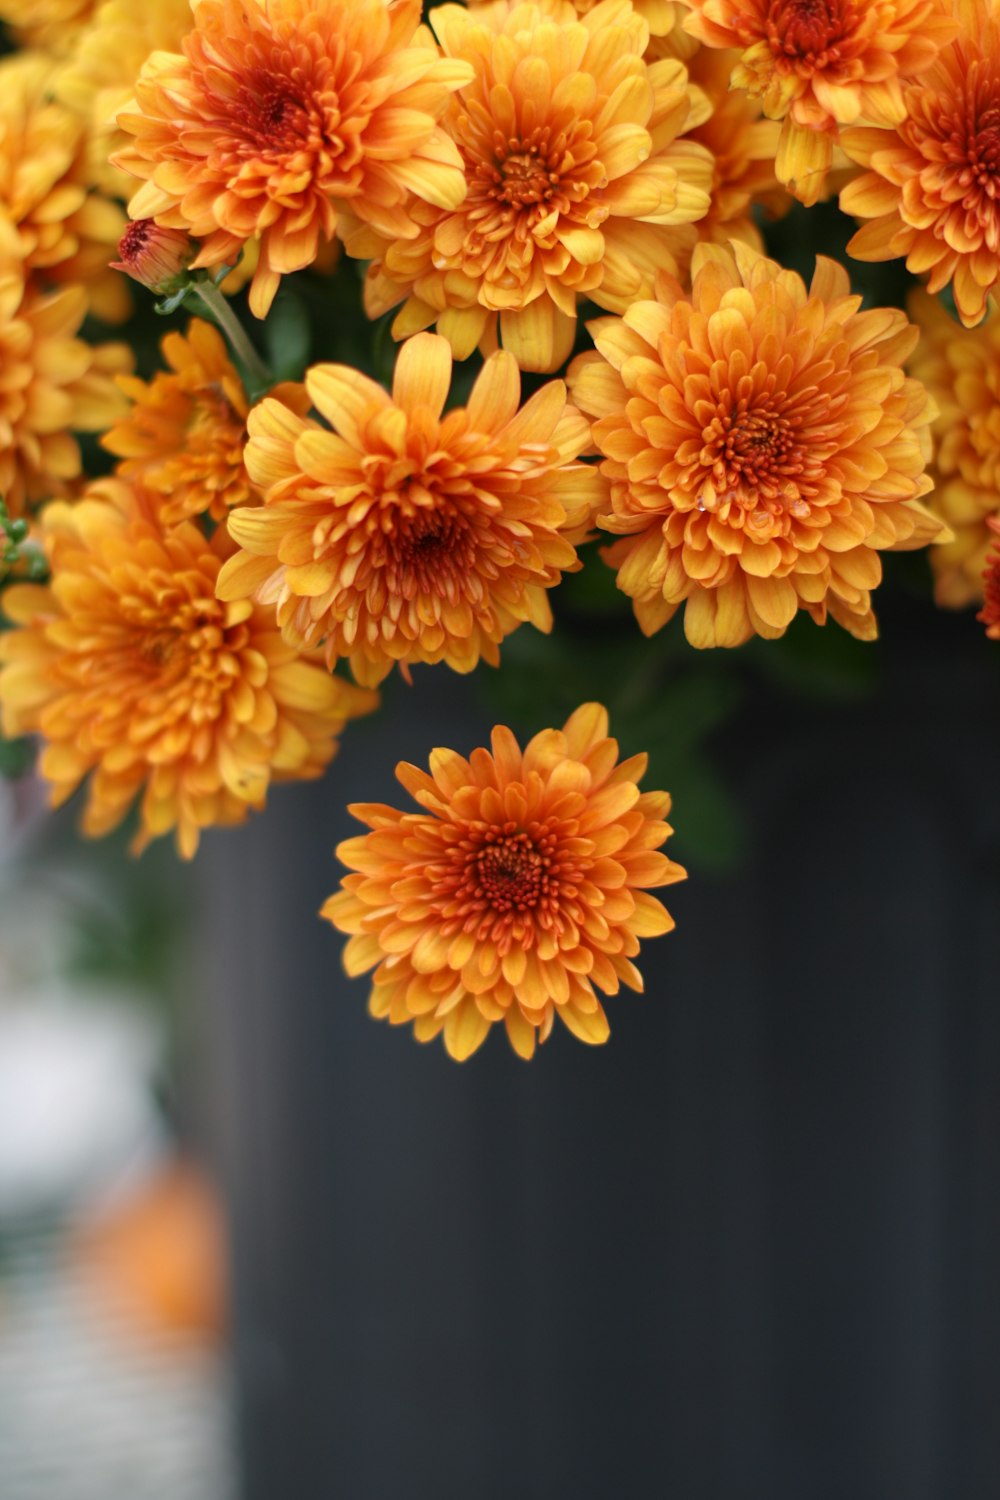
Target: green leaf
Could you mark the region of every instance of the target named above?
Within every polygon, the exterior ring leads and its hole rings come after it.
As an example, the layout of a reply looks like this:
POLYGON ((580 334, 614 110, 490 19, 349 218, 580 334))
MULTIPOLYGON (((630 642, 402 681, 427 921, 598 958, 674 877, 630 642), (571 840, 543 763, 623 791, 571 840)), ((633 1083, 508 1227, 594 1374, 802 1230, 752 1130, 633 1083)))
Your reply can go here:
POLYGON ((33 748, 31 740, 26 737, 10 740, 0 735, 0 776, 14 779, 26 773, 31 767, 33 760, 33 748))
POLYGON ((299 293, 289 287, 282 287, 262 327, 267 362, 273 372, 276 381, 301 380, 310 360, 312 331, 308 306, 299 293))

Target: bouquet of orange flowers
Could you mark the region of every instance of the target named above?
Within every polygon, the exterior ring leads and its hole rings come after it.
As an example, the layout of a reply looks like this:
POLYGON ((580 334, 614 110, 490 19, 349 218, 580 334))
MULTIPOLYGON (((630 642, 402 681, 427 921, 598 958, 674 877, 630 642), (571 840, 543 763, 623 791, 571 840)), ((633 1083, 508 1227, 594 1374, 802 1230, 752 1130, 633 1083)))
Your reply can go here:
MULTIPOLYGON (((639 788, 647 757, 620 758, 602 698, 632 733, 694 746, 722 713, 725 677, 689 648, 742 648, 820 672, 832 658, 804 617, 871 643, 883 552, 928 548, 939 606, 978 606, 990 638, 1000 632, 1000 314, 990 302, 1000 279, 1000 0, 503 0, 430 8, 400 0, 0 0, 12 50, 0 60, 0 606, 0 707, 8 740, 35 735, 54 804, 86 785, 82 829, 97 837, 134 817, 136 849, 169 832, 189 859, 202 831, 263 809, 272 782, 322 776, 354 717, 375 711, 390 672, 498 669, 499 699, 570 698, 568 719, 521 744, 505 725, 467 759, 448 748, 397 773, 417 810, 365 803, 353 809, 368 830, 339 849, 350 871, 322 914, 346 934, 349 973, 373 972, 371 1011, 467 1058, 498 1021, 524 1058, 559 1020, 590 1044, 609 1034, 600 996, 640 985, 638 944, 673 925, 653 891, 685 875, 664 853, 669 796, 639 788), (627 612, 635 649, 602 627, 627 612), (623 669, 645 635, 638 675, 623 669), (153 305, 173 326, 158 340, 153 305)), ((678 755, 693 807, 714 799, 678 755)))

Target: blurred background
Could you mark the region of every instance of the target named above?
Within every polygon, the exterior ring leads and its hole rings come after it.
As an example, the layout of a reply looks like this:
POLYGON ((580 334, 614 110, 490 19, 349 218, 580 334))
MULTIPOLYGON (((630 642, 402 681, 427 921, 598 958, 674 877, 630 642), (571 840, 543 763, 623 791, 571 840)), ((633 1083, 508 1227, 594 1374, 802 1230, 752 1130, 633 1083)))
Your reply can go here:
POLYGON ((90 847, 75 840, 72 817, 49 817, 42 788, 26 777, 0 783, 0 1495, 5 1500, 106 1500, 117 1492, 137 1500, 237 1500, 231 1373, 225 1344, 227 1257, 219 1189, 205 1164, 205 1101, 211 1097, 211 1059, 202 1057, 190 1024, 203 999, 189 962, 198 913, 189 881, 169 850, 156 850, 138 866, 129 861, 122 840, 90 847))
POLYGON ((382 713, 352 726, 324 782, 275 790, 267 814, 240 831, 211 833, 192 868, 161 848, 132 863, 119 842, 79 845, 68 816, 49 819, 29 778, 4 786, 0 904, 0 1492, 5 1500, 105 1500, 117 1484, 132 1498, 191 1500, 578 1500, 625 1496, 990 1500, 1000 1489, 1000 1205, 1000 800, 996 795, 1000 657, 968 616, 934 611, 922 559, 889 558, 876 647, 799 622, 784 641, 696 657, 674 631, 645 643, 595 566, 561 588, 554 636, 514 635, 501 674, 422 671, 389 687, 382 713), (611 1042, 591 1051, 560 1030, 528 1066, 497 1035, 464 1067, 366 1015, 366 983, 343 978, 339 938, 315 913, 340 878, 332 847, 353 829, 346 803, 403 798, 391 770, 443 743, 467 753, 501 719, 525 737, 599 693, 625 752, 652 751, 648 783, 675 793, 673 854, 691 876, 668 894, 678 931, 643 948, 647 995, 610 1001, 611 1042))

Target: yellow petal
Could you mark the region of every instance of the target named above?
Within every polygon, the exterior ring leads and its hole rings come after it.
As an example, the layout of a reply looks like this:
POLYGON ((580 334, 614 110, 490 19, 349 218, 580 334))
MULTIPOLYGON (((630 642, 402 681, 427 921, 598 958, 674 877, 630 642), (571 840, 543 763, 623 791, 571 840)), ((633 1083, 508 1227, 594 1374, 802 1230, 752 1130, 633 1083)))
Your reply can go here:
POLYGON ((490 1027, 489 1021, 481 1014, 473 999, 468 998, 448 1014, 444 1029, 445 1046, 451 1057, 460 1062, 465 1060, 475 1052, 485 1039, 490 1027))
POLYGON ((395 403, 409 413, 421 408, 426 409, 435 419, 439 418, 450 390, 452 366, 452 355, 448 340, 435 334, 418 333, 403 344, 398 355, 393 381, 392 395, 395 403))

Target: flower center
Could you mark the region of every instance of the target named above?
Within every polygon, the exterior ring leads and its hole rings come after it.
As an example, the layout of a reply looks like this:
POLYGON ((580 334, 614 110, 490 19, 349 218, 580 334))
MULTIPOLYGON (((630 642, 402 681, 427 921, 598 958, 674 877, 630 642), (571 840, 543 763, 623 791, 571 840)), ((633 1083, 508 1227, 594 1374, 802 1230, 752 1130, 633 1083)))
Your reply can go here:
POLYGON ((516 206, 531 205, 547 201, 558 187, 559 179, 558 174, 549 170, 547 162, 541 157, 539 145, 535 144, 524 149, 505 154, 502 147, 498 150, 495 183, 490 194, 499 201, 516 206))
POLYGON ((242 131, 255 149, 275 146, 277 137, 286 139, 291 134, 307 132, 296 130, 306 119, 307 113, 301 100, 292 93, 285 79, 269 77, 239 91, 234 103, 242 131))
POLYGON ((475 568, 475 548, 473 532, 456 511, 422 507, 412 514, 397 516, 394 533, 389 546, 386 564, 393 576, 389 583, 390 588, 398 588, 404 597, 411 597, 413 593, 454 595, 459 577, 475 568))
POLYGON ((445 932, 452 933, 462 930, 496 942, 499 953, 506 953, 514 946, 532 947, 542 933, 558 936, 571 924, 582 924, 581 886, 586 879, 587 863, 581 856, 578 823, 548 820, 530 821, 523 827, 513 820, 498 824, 478 819, 450 827, 447 852, 440 862, 424 863, 420 871, 434 893, 445 932))
POLYGON ((977 123, 977 129, 969 144, 968 158, 978 185, 983 190, 991 197, 996 197, 1000 184, 1000 106, 993 105, 982 112, 977 123))
POLYGON ((166 628, 147 633, 139 643, 139 653, 142 659, 157 669, 167 666, 175 654, 183 639, 180 630, 172 628, 166 628))
POLYGON ((580 122, 571 139, 565 130, 554 133, 551 126, 539 126, 526 136, 505 138, 499 130, 494 131, 490 155, 473 163, 469 198, 475 219, 483 214, 475 205, 485 199, 493 213, 527 210, 543 216, 553 209, 564 214, 587 197, 603 172, 594 161, 595 149, 590 140, 590 122, 580 122))
POLYGON ((234 679, 227 677, 227 653, 240 649, 245 627, 224 628, 223 607, 211 598, 184 596, 157 572, 149 577, 150 593, 123 596, 121 603, 122 620, 127 634, 123 642, 130 662, 139 664, 146 679, 152 678, 157 688, 172 691, 184 682, 200 694, 207 690, 213 693, 228 691, 234 679))
POLYGON ((715 489, 743 490, 747 503, 754 504, 759 496, 768 500, 787 488, 789 478, 800 472, 802 467, 796 435, 789 420, 768 403, 754 411, 742 399, 728 412, 720 412, 703 431, 702 465, 711 468, 715 489))
POLYGON ((826 55, 843 41, 848 30, 850 20, 844 0, 789 0, 771 0, 766 25, 768 39, 773 53, 798 60, 807 59, 818 67, 832 60, 826 55))
POLYGON ((496 913, 533 910, 548 887, 547 858, 537 851, 528 835, 523 832, 504 836, 491 829, 486 838, 493 839, 478 853, 474 878, 477 883, 476 895, 486 899, 496 913))

